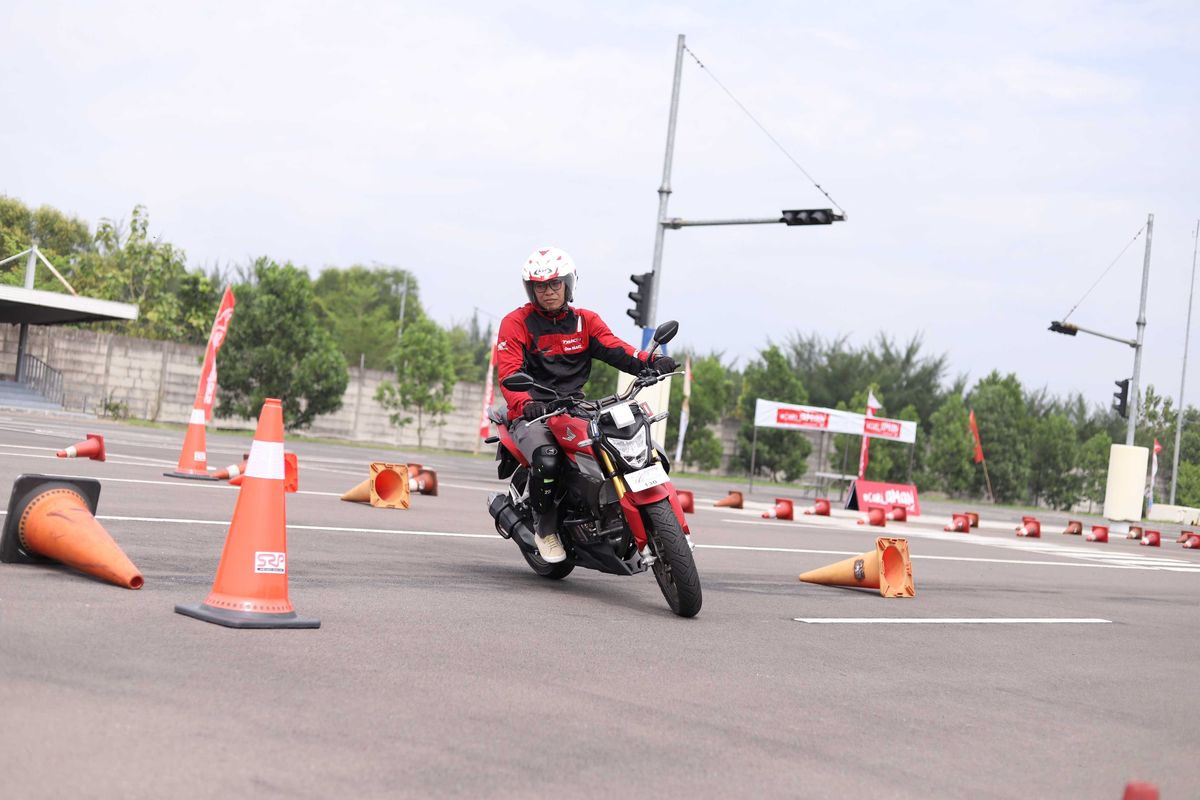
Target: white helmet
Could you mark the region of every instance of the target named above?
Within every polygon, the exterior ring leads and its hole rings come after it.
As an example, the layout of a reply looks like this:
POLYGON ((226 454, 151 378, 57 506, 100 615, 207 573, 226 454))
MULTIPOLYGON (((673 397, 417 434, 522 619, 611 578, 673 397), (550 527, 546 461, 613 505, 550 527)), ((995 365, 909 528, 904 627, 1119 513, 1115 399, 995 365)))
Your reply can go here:
POLYGON ((569 254, 558 248, 546 246, 536 249, 527 259, 522 270, 522 280, 530 302, 537 306, 538 304, 533 288, 534 284, 559 279, 563 282, 565 290, 565 302, 572 303, 577 276, 575 264, 569 254))

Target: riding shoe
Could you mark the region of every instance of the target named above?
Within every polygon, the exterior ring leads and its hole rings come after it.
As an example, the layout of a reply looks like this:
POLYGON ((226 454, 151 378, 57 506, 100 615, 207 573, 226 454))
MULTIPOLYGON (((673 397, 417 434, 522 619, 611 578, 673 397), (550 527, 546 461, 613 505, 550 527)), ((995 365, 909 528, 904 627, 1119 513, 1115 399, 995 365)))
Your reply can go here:
POLYGON ((540 555, 543 560, 548 563, 558 563, 566 560, 567 555, 561 543, 557 533, 549 533, 545 535, 534 534, 534 540, 540 555))

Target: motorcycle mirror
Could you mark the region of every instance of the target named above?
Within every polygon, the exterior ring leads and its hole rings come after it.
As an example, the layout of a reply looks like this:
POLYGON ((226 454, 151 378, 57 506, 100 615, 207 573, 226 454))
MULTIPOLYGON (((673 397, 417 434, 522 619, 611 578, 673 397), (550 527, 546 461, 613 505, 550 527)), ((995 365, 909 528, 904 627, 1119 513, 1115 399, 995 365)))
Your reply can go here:
POLYGON ((679 323, 674 320, 670 320, 661 324, 657 327, 653 336, 653 341, 657 344, 665 344, 675 337, 679 327, 679 323))
POLYGON ((504 379, 501 383, 503 387, 512 391, 523 392, 533 388, 536 384, 532 376, 522 372, 517 372, 504 379))

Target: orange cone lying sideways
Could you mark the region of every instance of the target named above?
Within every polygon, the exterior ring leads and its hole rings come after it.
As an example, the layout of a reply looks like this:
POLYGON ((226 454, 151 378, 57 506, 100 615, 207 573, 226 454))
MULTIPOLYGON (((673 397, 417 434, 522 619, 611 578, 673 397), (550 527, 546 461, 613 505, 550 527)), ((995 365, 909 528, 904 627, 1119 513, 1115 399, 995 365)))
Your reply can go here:
POLYGON ((131 589, 140 589, 143 584, 142 575, 93 515, 98 503, 100 483, 92 479, 39 475, 21 475, 14 484, 0 543, 0 561, 8 563, 41 563, 57 561, 111 583, 131 589))
POLYGON ((1161 547, 1161 532, 1156 530, 1146 530, 1140 542, 1140 545, 1144 546, 1161 547))
POLYGON ((1040 523, 1036 518, 1030 517, 1024 517, 1022 525, 1015 530, 1018 537, 1041 538, 1041 533, 1040 523))
POLYGON ((1182 545, 1183 548, 1188 549, 1200 549, 1200 536, 1192 533, 1182 545))
POLYGON ((689 490, 677 489, 677 494, 682 510, 686 513, 695 513, 695 508, 694 493, 689 490))
POLYGON ((286 539, 286 498, 284 487, 283 415, 280 400, 268 398, 264 403, 211 593, 201 605, 175 605, 177 613, 228 627, 241 628, 319 628, 320 620, 298 617, 288 597, 288 565, 286 539))
POLYGON ((980 519, 978 512, 966 512, 965 516, 966 515, 969 521, 969 528, 978 528, 980 519))
POLYGON ((1131 525, 1125 538, 1133 540, 1141 539, 1143 534, 1143 528, 1140 526, 1133 526, 1131 525))
POLYGON ((858 519, 857 524, 864 525, 864 524, 877 527, 885 527, 887 518, 886 514, 883 508, 878 506, 872 506, 867 509, 867 517, 858 519))
POLYGON ((803 512, 804 515, 826 516, 830 516, 831 512, 831 506, 830 501, 826 498, 815 498, 813 506, 806 508, 803 512))
POLYGON ((422 495, 437 496, 438 492, 438 484, 436 471, 421 468, 421 465, 408 465, 409 483, 410 492, 415 492, 422 495))
POLYGON ((1082 535, 1082 522, 1073 520, 1070 520, 1063 532, 1064 535, 1082 535))
POLYGON ((899 522, 907 522, 907 506, 902 505, 892 504, 886 514, 886 519, 899 522))
POLYGON ((781 498, 776 498, 774 507, 762 513, 762 517, 767 519, 776 518, 782 520, 794 520, 794 505, 792 500, 781 498))
POLYGON ((731 490, 727 496, 714 502, 714 507, 727 507, 737 509, 743 509, 743 494, 739 491, 731 490))
POLYGON ((56 455, 60 458, 68 458, 83 457, 102 462, 106 460, 106 455, 103 435, 88 433, 85 440, 58 451, 56 455))
POLYGON ((231 464, 224 469, 213 473, 213 477, 219 480, 229 480, 245 473, 246 465, 250 453, 244 453, 243 458, 240 464, 231 464))
POLYGON ((1107 526, 1097 525, 1093 525, 1090 532, 1085 535, 1085 540, 1091 542, 1108 543, 1109 530, 1107 526))
POLYGON ((1183 543, 1187 541, 1189 537, 1195 535, 1193 531, 1185 530, 1181 530, 1181 531, 1176 540, 1176 543, 1183 543))
POLYGON ((947 532, 951 532, 968 533, 970 528, 970 520, 967 514, 960 514, 956 513, 952 515, 952 520, 950 524, 944 526, 943 530, 947 532))
POLYGON ((906 539, 878 537, 875 549, 819 569, 808 571, 798 576, 800 581, 825 585, 878 589, 882 597, 915 597, 915 589, 906 539))
POLYGON ((383 462, 372 462, 369 467, 369 477, 342 495, 341 500, 349 502, 368 502, 374 507, 406 509, 410 506, 410 487, 408 466, 404 464, 391 464, 383 462))

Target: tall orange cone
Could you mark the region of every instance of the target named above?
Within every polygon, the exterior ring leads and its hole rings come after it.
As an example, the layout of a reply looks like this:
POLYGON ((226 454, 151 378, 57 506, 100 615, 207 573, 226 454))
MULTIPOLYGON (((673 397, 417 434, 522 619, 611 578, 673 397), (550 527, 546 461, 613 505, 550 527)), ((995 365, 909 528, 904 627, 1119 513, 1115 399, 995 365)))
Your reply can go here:
POLYGON ((970 520, 967 514, 962 514, 956 513, 952 515, 952 520, 950 524, 944 526, 943 530, 947 532, 951 532, 968 533, 970 528, 970 520))
POLYGON ((1082 535, 1082 521, 1069 520, 1067 526, 1062 533, 1065 535, 1082 535))
POLYGON ((727 507, 737 509, 743 509, 743 494, 739 491, 731 490, 727 496, 714 502, 714 507, 727 507))
POLYGON ((694 493, 689 490, 677 489, 676 491, 682 510, 686 513, 695 513, 695 508, 694 493))
POLYGON ((867 517, 858 519, 857 524, 864 525, 864 524, 877 527, 886 527, 886 514, 883 508, 879 506, 870 506, 867 510, 867 517))
POLYGON ((1024 517, 1022 525, 1015 530, 1018 537, 1041 538, 1041 533, 1040 523, 1035 517, 1024 517))
POLYGON ((104 462, 106 458, 104 439, 102 435, 98 434, 88 433, 85 440, 58 451, 56 454, 58 458, 66 458, 85 457, 97 461, 104 462))
POLYGON ((775 498, 775 506, 767 511, 763 512, 762 517, 767 519, 776 518, 782 520, 794 520, 794 505, 792 500, 781 498, 775 498))
POLYGON ((1146 530, 1139 544, 1143 546, 1160 547, 1161 545, 1161 535, 1160 531, 1154 530, 1146 530))
POLYGON ((814 505, 804 510, 803 515, 830 516, 831 510, 831 506, 830 501, 826 498, 815 498, 814 505))
POLYGON ((14 484, 0 542, 0 561, 8 563, 39 563, 54 560, 124 588, 140 589, 144 582, 141 574, 94 516, 100 491, 100 482, 91 479, 38 475, 21 475, 14 484))
POLYGON ((1108 543, 1109 530, 1107 526, 1099 525, 1093 525, 1090 532, 1085 535, 1085 540, 1091 542, 1108 543))
POLYGON ((201 397, 198 396, 191 414, 186 434, 176 470, 172 472, 165 472, 163 476, 199 480, 218 480, 207 469, 206 436, 205 431, 206 419, 201 397))
POLYGON ((228 627, 241 628, 318 628, 320 620, 298 617, 288 597, 288 571, 286 537, 286 497, 284 489, 283 407, 278 399, 266 399, 263 405, 247 465, 211 593, 201 605, 175 605, 177 613, 228 627))
POLYGON ((421 469, 419 465, 414 465, 419 468, 415 471, 409 466, 409 486, 410 492, 415 492, 422 495, 437 496, 438 492, 438 483, 436 471, 425 469, 421 469))
POLYGON ((879 537, 876 541, 875 549, 819 569, 809 571, 800 575, 798 580, 816 584, 878 589, 882 597, 915 597, 915 589, 906 539, 879 537))

